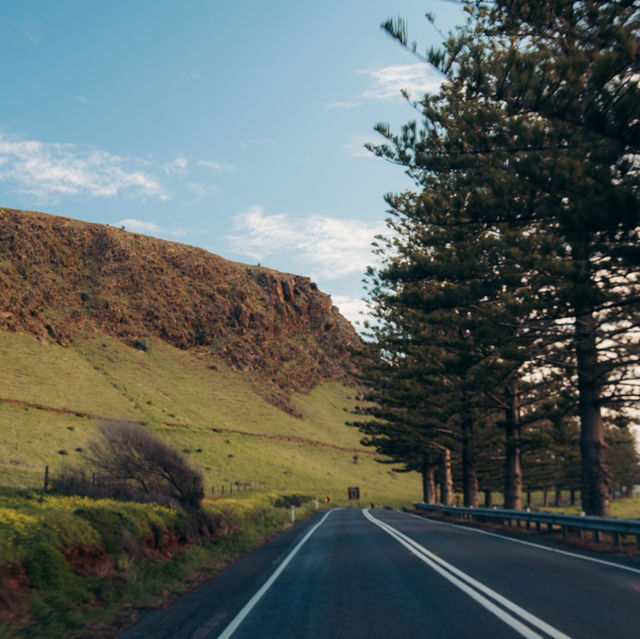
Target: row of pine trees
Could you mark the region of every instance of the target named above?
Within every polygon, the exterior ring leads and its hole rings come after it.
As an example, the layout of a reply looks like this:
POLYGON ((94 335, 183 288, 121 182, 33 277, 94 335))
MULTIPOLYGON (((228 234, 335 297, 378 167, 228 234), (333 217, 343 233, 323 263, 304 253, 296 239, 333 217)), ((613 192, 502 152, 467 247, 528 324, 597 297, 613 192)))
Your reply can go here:
POLYGON ((404 46, 443 75, 440 90, 412 104, 418 116, 395 133, 385 124, 375 126, 385 141, 370 150, 404 169, 416 186, 410 191, 385 196, 390 210, 386 233, 377 239, 378 266, 369 269, 367 280, 373 319, 368 326, 370 359, 361 377, 365 390, 356 425, 366 434, 365 441, 406 468, 423 472, 426 499, 450 502, 455 486, 462 490, 465 505, 478 506, 480 492, 503 488, 505 508, 523 508, 523 491, 553 487, 579 491, 586 514, 607 516, 615 488, 637 481, 637 457, 627 427, 633 421, 640 371, 640 10, 632 0, 531 2, 524 0, 467 1, 467 23, 449 35, 442 46, 422 53, 408 42, 404 20, 391 20, 383 27, 404 46), (611 466, 607 448, 625 451, 620 468, 611 466))

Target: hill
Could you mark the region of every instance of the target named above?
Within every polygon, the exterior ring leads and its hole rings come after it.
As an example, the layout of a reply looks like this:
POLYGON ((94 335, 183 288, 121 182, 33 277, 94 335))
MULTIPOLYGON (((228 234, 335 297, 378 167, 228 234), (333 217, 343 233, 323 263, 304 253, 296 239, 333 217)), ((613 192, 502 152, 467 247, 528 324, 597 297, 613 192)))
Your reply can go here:
POLYGON ((264 396, 281 407, 288 407, 287 397, 293 392, 306 392, 324 382, 344 379, 351 349, 359 339, 351 325, 309 278, 231 262, 198 248, 148 237, 116 228, 38 213, 0 209, 0 330, 29 333, 44 341, 69 346, 81 336, 98 334, 111 336, 143 351, 148 338, 158 338, 171 345, 208 357, 219 356, 232 368, 252 374, 264 396))
POLYGON ((0 442, 0 485, 41 486, 45 465, 54 472, 64 464, 78 463, 99 419, 123 419, 141 423, 184 453, 203 472, 208 495, 220 493, 222 485, 249 483, 269 489, 297 489, 341 500, 349 485, 360 485, 364 501, 406 501, 419 497, 419 481, 415 475, 396 475, 359 444, 360 434, 346 425, 356 390, 347 386, 351 347, 360 339, 348 323, 309 279, 229 262, 204 251, 111 228, 39 214, 0 210, 0 442))

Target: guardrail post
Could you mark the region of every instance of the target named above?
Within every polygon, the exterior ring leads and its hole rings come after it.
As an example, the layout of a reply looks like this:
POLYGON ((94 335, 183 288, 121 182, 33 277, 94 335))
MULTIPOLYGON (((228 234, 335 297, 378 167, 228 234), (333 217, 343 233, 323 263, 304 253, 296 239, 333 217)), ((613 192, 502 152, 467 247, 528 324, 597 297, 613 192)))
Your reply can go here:
POLYGON ((621 544, 620 535, 618 532, 614 532, 613 535, 613 540, 614 546, 619 547, 621 544))
POLYGON ((596 529, 593 533, 594 541, 597 543, 601 542, 600 541, 600 531, 596 529))

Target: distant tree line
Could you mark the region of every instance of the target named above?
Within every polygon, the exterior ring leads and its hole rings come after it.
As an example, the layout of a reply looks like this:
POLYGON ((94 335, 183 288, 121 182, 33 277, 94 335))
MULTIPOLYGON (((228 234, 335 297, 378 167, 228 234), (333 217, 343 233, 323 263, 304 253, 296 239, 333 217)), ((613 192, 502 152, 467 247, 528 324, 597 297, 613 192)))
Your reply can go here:
POLYGON ((372 358, 361 374, 365 391, 355 424, 366 434, 364 441, 403 467, 423 473, 425 500, 450 503, 454 485, 462 489, 465 506, 478 506, 479 490, 503 489, 506 508, 523 508, 523 490, 556 488, 579 489, 586 514, 607 516, 615 489, 638 482, 638 458, 626 426, 631 419, 628 409, 638 398, 640 314, 640 9, 632 0, 532 2, 521 0, 478 1, 464 3, 468 20, 439 47, 420 55, 415 44, 409 45, 404 20, 389 20, 383 27, 405 47, 443 73, 441 89, 413 104, 419 118, 394 133, 383 123, 375 128, 386 140, 369 150, 404 168, 415 184, 414 190, 385 196, 390 209, 387 232, 376 240, 380 266, 368 269, 367 282, 374 317, 368 326, 372 358))

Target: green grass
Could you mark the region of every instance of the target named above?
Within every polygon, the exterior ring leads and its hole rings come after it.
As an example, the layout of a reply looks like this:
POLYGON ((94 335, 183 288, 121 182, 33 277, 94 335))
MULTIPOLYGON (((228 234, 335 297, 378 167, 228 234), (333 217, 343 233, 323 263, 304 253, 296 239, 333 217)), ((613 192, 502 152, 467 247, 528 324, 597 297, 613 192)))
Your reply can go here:
MULTIPOLYGON (((620 519, 640 519, 640 495, 631 497, 612 500, 610 516, 620 519)), ((544 507, 540 506, 540 510, 558 513, 564 513, 570 515, 579 515, 582 510, 581 505, 572 506, 566 505, 558 507, 544 507)))
POLYGON ((287 527, 290 516, 289 502, 297 503, 298 520, 307 516, 316 509, 306 496, 296 493, 283 494, 271 493, 252 497, 204 502, 211 521, 225 524, 213 539, 201 534, 201 524, 182 513, 159 506, 55 496, 38 491, 2 489, 0 493, 0 565, 11 563, 24 567, 32 586, 28 599, 30 615, 23 618, 19 628, 0 623, 0 637, 29 637, 36 639, 82 636, 91 636, 90 626, 95 623, 113 625, 126 607, 142 608, 163 602, 168 594, 177 595, 188 591, 191 579, 199 572, 209 576, 240 556, 263 544, 266 537, 287 527), (82 544, 105 548, 114 562, 110 571, 103 576, 81 577, 72 571, 59 549, 82 544), (159 530, 170 532, 183 541, 172 560, 158 558, 148 553, 139 556, 146 538, 157 536, 159 530))
POLYGON ((421 497, 419 477, 414 473, 392 475, 389 466, 376 463, 369 450, 359 444, 361 433, 345 424, 352 417, 347 410, 353 407, 355 390, 336 383, 325 384, 306 395, 295 395, 291 402, 303 418, 296 418, 272 405, 254 391, 256 381, 227 367, 224 363, 174 348, 158 340, 149 340, 150 349, 144 353, 105 337, 86 338, 67 348, 41 342, 31 336, 0 332, 0 398, 69 411, 63 414, 0 402, 0 485, 41 487, 46 464, 53 475, 62 465, 82 463, 82 454, 95 432, 95 420, 81 416, 87 414, 108 418, 124 418, 145 422, 152 431, 188 456, 190 463, 202 470, 208 496, 225 482, 250 482, 270 490, 300 490, 322 498, 330 495, 334 503, 346 504, 347 486, 359 485, 364 503, 408 504, 421 497), (327 446, 310 445, 222 432, 226 429, 264 436, 310 440, 327 446), (338 450, 334 447, 359 449, 357 465, 352 452, 338 450), (165 424, 180 424, 187 428, 169 427, 165 424))
POLYGON ((42 343, 32 336, 4 332, 0 331, 0 381, 0 398, 17 400, 59 409, 66 409, 100 415, 118 415, 135 419, 137 414, 123 397, 94 367, 76 348, 64 348, 57 345, 42 343))

